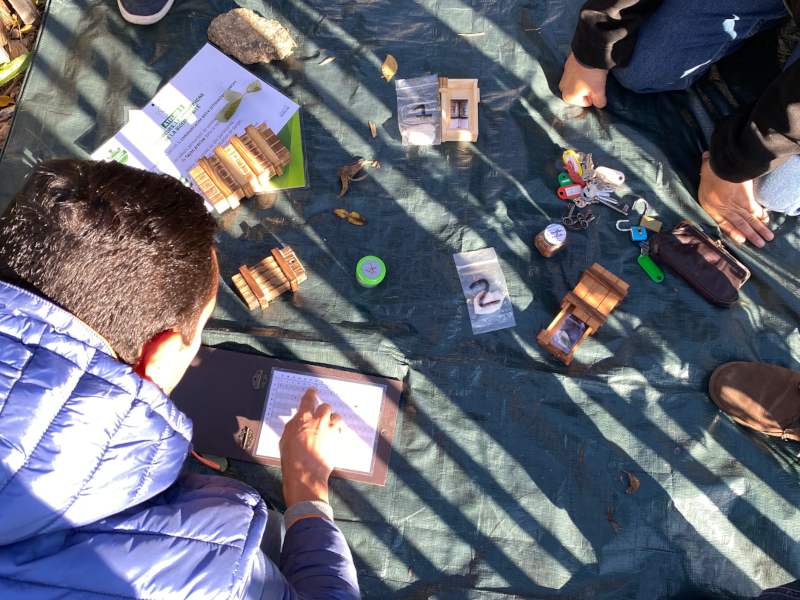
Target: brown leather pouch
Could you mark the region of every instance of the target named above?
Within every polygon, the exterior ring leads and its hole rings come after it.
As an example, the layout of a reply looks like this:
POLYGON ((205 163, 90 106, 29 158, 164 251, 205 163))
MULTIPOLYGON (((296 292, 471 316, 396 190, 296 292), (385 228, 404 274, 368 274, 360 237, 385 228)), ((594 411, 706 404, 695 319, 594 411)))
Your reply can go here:
POLYGON ((712 239, 690 221, 683 221, 674 229, 661 231, 654 236, 650 244, 651 254, 657 257, 675 271, 712 304, 729 307, 738 300, 739 290, 750 277, 750 271, 740 262, 726 251, 721 241, 712 239))

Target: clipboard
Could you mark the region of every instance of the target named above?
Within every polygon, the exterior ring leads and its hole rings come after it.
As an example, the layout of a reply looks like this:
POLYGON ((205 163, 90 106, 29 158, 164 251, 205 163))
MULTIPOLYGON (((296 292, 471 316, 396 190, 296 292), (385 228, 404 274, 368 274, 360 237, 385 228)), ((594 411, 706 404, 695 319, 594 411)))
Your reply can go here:
POLYGON ((171 395, 174 404, 193 421, 193 443, 195 451, 272 466, 280 466, 280 459, 257 455, 268 394, 275 370, 382 386, 384 390, 373 448, 373 458, 370 472, 334 468, 331 476, 381 486, 385 485, 402 385, 400 381, 290 361, 205 347, 201 347, 186 373, 171 395))

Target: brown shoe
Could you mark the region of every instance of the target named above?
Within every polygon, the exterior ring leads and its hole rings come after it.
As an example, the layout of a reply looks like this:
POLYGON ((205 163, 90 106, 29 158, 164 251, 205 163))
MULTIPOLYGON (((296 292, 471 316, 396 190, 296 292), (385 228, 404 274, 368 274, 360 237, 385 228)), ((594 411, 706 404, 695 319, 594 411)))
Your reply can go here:
POLYGON ((800 374, 785 368, 767 364, 743 362, 731 362, 718 367, 710 377, 709 392, 712 399, 719 408, 739 423, 760 432, 787 440, 800 441, 800 374))

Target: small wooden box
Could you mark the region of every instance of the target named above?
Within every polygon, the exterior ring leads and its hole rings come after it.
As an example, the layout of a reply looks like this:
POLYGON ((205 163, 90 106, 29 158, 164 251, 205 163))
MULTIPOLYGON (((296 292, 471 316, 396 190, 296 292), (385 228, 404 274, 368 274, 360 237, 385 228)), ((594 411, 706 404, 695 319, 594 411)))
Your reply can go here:
POLYGON ((477 79, 449 79, 445 77, 439 77, 439 89, 441 98, 442 120, 442 141, 469 141, 476 142, 478 135, 478 105, 480 101, 480 92, 477 79), (466 105, 467 118, 458 117, 459 123, 453 123, 452 110, 454 101, 459 107, 459 112, 466 105))
POLYGON ((596 263, 583 273, 577 286, 565 296, 561 303, 561 310, 547 328, 539 333, 536 342, 566 365, 571 363, 575 351, 586 338, 605 324, 608 315, 627 294, 629 285, 596 263), (567 354, 553 342, 553 336, 569 315, 586 325, 581 337, 572 347, 567 354))
POLYGON ((296 291, 301 283, 307 279, 306 272, 290 247, 285 247, 281 249, 275 248, 271 251, 271 255, 252 267, 241 266, 238 274, 233 276, 233 283, 251 311, 260 307, 264 309, 268 307, 269 302, 287 290, 296 291))
POLYGON ((228 209, 238 207, 241 200, 267 190, 269 178, 283 174, 287 165, 292 161, 288 150, 264 122, 257 127, 250 125, 246 127, 244 136, 231 136, 229 145, 216 147, 211 155, 200 159, 197 166, 190 171, 191 176, 217 212, 221 213, 228 209))

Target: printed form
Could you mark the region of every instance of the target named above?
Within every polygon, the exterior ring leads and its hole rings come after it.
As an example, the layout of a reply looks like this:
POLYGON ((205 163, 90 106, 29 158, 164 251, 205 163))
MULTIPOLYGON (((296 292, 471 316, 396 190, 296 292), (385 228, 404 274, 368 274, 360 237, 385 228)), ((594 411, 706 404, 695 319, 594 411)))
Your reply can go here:
POLYGON ((308 388, 315 387, 318 391, 319 404, 327 403, 343 418, 343 445, 336 468, 368 474, 372 474, 381 411, 386 390, 384 385, 368 383, 273 368, 256 455, 271 458, 280 458, 279 442, 286 424, 297 412, 302 398, 308 388))

